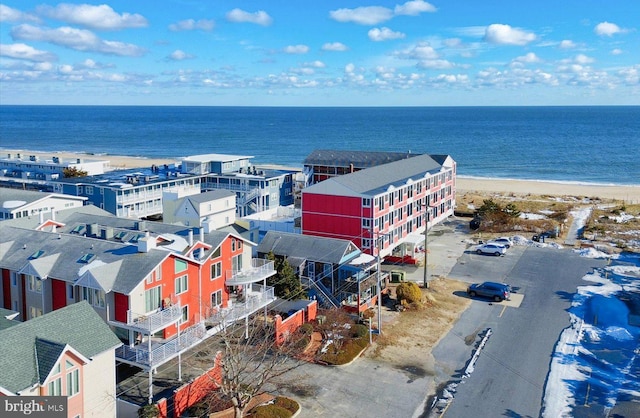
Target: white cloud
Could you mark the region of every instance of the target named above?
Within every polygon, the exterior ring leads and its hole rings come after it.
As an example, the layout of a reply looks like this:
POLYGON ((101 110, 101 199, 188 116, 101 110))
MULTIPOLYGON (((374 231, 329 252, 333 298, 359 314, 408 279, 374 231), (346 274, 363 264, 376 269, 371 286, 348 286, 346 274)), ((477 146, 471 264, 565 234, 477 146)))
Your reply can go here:
POLYGON ((170 60, 175 61, 180 61, 194 58, 194 56, 185 52, 181 50, 176 50, 170 54, 167 58, 170 60))
POLYGON ((405 34, 401 32, 396 32, 386 27, 379 28, 374 28, 368 31, 368 36, 370 40, 378 42, 387 40, 400 39, 404 38, 405 34))
POLYGON ((169 25, 169 30, 174 32, 183 31, 197 30, 210 31, 214 29, 215 25, 215 21, 211 20, 203 19, 196 21, 193 19, 186 19, 169 25))
POLYGON ((490 43, 505 45, 525 45, 535 40, 536 36, 532 32, 528 32, 503 24, 491 24, 486 29, 484 40, 490 43))
POLYGON ((594 62, 595 61, 594 59, 583 54, 579 54, 574 58, 575 62, 581 65, 589 64, 594 62))
POLYGON ((487 28, 486 26, 470 26, 466 27, 460 27, 455 29, 454 31, 461 36, 476 37, 482 37, 485 35, 487 28))
POLYGON ((615 34, 625 32, 619 26, 613 23, 608 22, 604 22, 600 23, 595 27, 594 32, 598 35, 603 36, 607 36, 611 37, 615 34))
POLYGON ((80 51, 93 51, 111 55, 128 56, 140 56, 144 54, 144 49, 132 44, 128 44, 116 41, 110 41, 102 40, 89 30, 84 30, 68 27, 62 27, 54 29, 44 29, 26 24, 15 26, 10 32, 13 39, 24 40, 46 42, 80 51))
POLYGON ((463 44, 462 40, 459 38, 447 38, 449 39, 445 39, 442 41, 444 46, 451 48, 457 48, 462 46, 463 44))
POLYGON ((613 55, 619 55, 623 54, 623 50, 618 48, 616 48, 611 51, 612 56, 613 55))
POLYGON ((406 59, 427 60, 434 60, 439 58, 439 55, 433 47, 426 43, 421 43, 413 47, 400 51, 395 52, 394 55, 400 58, 406 59))
POLYGON ((429 3, 422 0, 412 0, 408 1, 402 5, 397 5, 394 10, 395 15, 405 15, 416 16, 424 12, 435 12, 438 10, 434 6, 429 3))
POLYGON ((338 42, 335 42, 331 43, 326 43, 322 45, 321 49, 325 51, 344 51, 348 50, 348 47, 342 43, 338 42))
POLYGON ((14 9, 0 3, 0 22, 30 22, 39 23, 40 19, 36 16, 14 9))
POLYGON ((525 63, 536 63, 541 61, 539 57, 534 53, 533 52, 529 52, 523 56, 517 57, 514 61, 525 63))
POLYGON ((148 26, 148 22, 142 15, 126 13, 118 14, 109 6, 105 4, 97 6, 86 4, 75 5, 62 3, 54 7, 50 6, 38 6, 37 11, 48 17, 69 23, 77 24, 94 29, 103 30, 118 30, 126 28, 139 28, 148 26))
POLYGON ((49 52, 38 50, 28 45, 21 43, 17 43, 15 44, 0 44, 0 56, 37 62, 55 61, 57 58, 55 54, 49 52))
POLYGON ((571 49, 576 47, 576 45, 573 41, 569 40, 562 40, 559 45, 560 48, 563 49, 571 49))
POLYGON ((444 70, 453 68, 455 65, 447 60, 439 59, 434 60, 424 60, 419 62, 417 66, 420 68, 429 69, 435 69, 444 70))
POLYGON ((387 8, 379 6, 369 6, 367 7, 360 7, 353 9, 344 8, 328 12, 330 17, 331 18, 341 23, 351 22, 363 25, 375 25, 393 18, 393 11, 387 8))
POLYGON ((228 21, 238 23, 252 23, 257 24, 263 26, 269 26, 274 20, 264 11, 260 11, 253 13, 247 12, 238 8, 236 8, 227 13, 226 17, 228 21))
POLYGON ((305 45, 289 45, 284 48, 284 52, 288 54, 304 54, 308 52, 309 51, 309 47, 305 45))
POLYGON ((323 62, 318 60, 315 60, 315 61, 303 63, 302 66, 306 67, 317 68, 325 68, 326 66, 327 65, 323 62))

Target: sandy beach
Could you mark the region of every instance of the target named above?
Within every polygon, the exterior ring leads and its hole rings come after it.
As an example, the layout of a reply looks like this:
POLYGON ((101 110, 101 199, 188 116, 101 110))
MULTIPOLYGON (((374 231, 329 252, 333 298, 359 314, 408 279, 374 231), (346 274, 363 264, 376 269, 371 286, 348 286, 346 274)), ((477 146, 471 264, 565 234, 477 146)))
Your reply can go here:
MULTIPOLYGON (((545 181, 501 179, 475 178, 457 177, 457 190, 459 194, 468 192, 472 192, 527 195, 542 195, 583 197, 618 200, 630 203, 640 203, 640 186, 604 185, 579 184, 545 181)), ((63 160, 81 158, 89 160, 108 160, 112 169, 126 169, 176 163, 180 161, 180 157, 163 159, 157 159, 125 156, 54 152, 46 153, 26 150, 2 149, 2 153, 5 158, 7 154, 15 155, 20 153, 24 159, 31 155, 36 155, 42 160, 46 160, 56 156, 63 160)))

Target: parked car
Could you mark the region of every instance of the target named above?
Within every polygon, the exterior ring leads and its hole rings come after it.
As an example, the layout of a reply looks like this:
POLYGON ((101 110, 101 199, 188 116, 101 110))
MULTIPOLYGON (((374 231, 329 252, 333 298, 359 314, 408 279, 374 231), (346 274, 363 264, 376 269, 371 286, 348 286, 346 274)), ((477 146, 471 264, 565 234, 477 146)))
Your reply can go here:
POLYGON ((501 237, 490 240, 489 243, 493 243, 501 245, 508 249, 513 245, 513 243, 510 238, 506 237, 501 237))
POLYGON ((499 256, 506 254, 506 249, 503 245, 492 243, 485 243, 476 247, 476 254, 487 254, 499 256))
POLYGON ((509 285, 504 283, 492 282, 484 282, 477 284, 472 284, 467 288, 467 292, 470 297, 474 297, 479 296, 492 299, 497 302, 510 299, 511 290, 509 285))

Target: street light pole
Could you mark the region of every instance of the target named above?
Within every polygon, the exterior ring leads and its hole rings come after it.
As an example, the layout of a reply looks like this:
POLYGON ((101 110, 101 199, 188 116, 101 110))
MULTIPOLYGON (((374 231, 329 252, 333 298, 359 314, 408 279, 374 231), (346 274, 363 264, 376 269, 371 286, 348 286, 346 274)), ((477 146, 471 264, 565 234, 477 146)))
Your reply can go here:
POLYGON ((378 253, 377 256, 377 291, 378 295, 377 299, 378 309, 377 315, 378 327, 378 334, 381 335, 381 295, 382 297, 381 290, 381 260, 380 253, 381 249, 380 242, 381 237, 378 236, 376 241, 378 253))
POLYGON ((429 220, 429 216, 430 210, 436 206, 430 206, 425 201, 425 221, 424 244, 424 257, 423 280, 423 288, 429 288, 428 273, 428 242, 429 220))

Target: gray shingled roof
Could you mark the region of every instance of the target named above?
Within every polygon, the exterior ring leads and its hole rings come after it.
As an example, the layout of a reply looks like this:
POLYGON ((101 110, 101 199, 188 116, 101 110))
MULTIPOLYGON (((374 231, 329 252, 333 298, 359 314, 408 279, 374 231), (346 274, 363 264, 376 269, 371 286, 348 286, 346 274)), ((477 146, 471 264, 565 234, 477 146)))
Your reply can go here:
POLYGON ((0 386, 14 393, 25 389, 37 383, 47 376, 38 376, 50 369, 56 361, 52 360, 60 346, 68 345, 89 359, 105 351, 113 349, 120 345, 120 341, 106 324, 87 302, 83 301, 60 309, 0 331, 0 371, 0 386), (39 359, 42 363, 36 363, 36 352, 39 359))
POLYGON ((358 151, 346 150, 341 150, 322 149, 315 150, 305 158, 304 165, 321 165, 347 167, 352 164, 357 168, 363 168, 372 167, 412 157, 418 155, 407 152, 358 151))
POLYGON ((187 196, 186 199, 192 202, 197 203, 201 203, 208 202, 213 200, 226 198, 228 197, 235 196, 235 192, 229 190, 223 189, 214 190, 200 193, 192 195, 187 196))
MULTIPOLYGON (((145 221, 143 231, 135 228, 139 221, 108 216, 98 216, 79 212, 67 217, 65 226, 58 228, 57 232, 49 232, 15 227, 8 223, 0 222, 0 268, 36 275, 44 278, 51 277, 72 283, 81 278, 99 284, 105 290, 128 294, 172 252, 184 255, 188 249, 187 239, 190 228, 156 222, 145 221), (93 238, 71 233, 76 227, 82 226, 86 232, 86 224, 113 228, 114 232, 120 230, 125 231, 129 234, 143 236, 147 231, 153 236, 163 235, 169 238, 180 237, 184 239, 184 247, 179 249, 158 247, 145 253, 139 253, 137 245, 131 242, 121 242, 115 239, 93 238), (86 256, 88 263, 81 260, 86 256)), ((240 235, 224 231, 213 231, 204 235, 204 242, 212 247, 204 256, 209 255, 217 249, 230 234, 242 239, 240 235)), ((199 233, 194 232, 194 241, 199 240, 199 233)))
POLYGON ((312 261, 335 264, 340 264, 349 260, 360 253, 359 249, 349 240, 322 237, 274 231, 268 231, 260 243, 257 248, 258 253, 265 254, 272 252, 276 255, 281 256, 285 256, 294 259, 302 259, 312 261))
POLYGON ((429 155, 423 154, 414 157, 376 166, 352 173, 334 177, 308 187, 303 190, 303 195, 307 193, 326 194, 342 196, 365 197, 372 197, 386 191, 390 185, 397 187, 403 186, 410 180, 417 181, 423 178, 429 173, 437 173, 443 165, 429 155))

